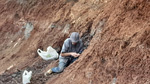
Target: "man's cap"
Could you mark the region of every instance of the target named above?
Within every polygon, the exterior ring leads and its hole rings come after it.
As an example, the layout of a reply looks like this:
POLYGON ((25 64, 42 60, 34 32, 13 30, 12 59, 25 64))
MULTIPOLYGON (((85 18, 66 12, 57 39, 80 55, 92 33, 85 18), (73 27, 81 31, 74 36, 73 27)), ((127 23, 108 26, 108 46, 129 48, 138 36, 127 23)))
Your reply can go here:
POLYGON ((79 39, 79 33, 75 32, 71 33, 71 34, 70 38, 72 42, 76 42, 75 43, 79 41, 80 37, 79 39))

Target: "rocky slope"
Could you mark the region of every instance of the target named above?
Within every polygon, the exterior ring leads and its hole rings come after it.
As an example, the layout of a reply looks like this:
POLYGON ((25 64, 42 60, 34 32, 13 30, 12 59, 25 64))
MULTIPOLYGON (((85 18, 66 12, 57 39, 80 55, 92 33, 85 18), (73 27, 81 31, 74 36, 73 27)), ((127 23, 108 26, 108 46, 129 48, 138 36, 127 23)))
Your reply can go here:
MULTIPOLYGON (((123 0, 125 1, 117 0, 26 0, 0 0, 0 54, 0 63, 1 67, 0 69, 1 77, 4 78, 0 82, 6 84, 8 80, 14 81, 10 76, 17 72, 21 72, 25 69, 35 70, 36 71, 33 76, 32 83, 41 84, 47 83, 48 84, 108 84, 112 83, 123 84, 150 84, 150 68, 149 64, 150 57, 149 53, 150 51, 149 47, 150 31, 150 0, 123 0), (69 35, 73 30, 79 32, 84 42, 86 48, 79 59, 74 63, 67 67, 63 73, 59 74, 54 74, 50 77, 46 78, 41 75, 44 71, 53 66, 56 66, 58 61, 46 62, 41 59, 37 54, 36 50, 39 48, 45 50, 49 45, 55 48, 59 52, 64 41, 69 35)), ((20 83, 22 80, 13 75, 14 79, 20 83)), ((16 73, 20 76, 22 73, 16 73)))

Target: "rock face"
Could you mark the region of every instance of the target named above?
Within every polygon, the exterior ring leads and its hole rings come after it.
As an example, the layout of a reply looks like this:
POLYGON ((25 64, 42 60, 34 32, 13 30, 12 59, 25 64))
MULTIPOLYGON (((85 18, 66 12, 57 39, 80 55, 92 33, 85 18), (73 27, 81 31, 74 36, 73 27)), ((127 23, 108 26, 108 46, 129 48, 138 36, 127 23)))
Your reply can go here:
MULTIPOLYGON (((47 79, 44 79, 44 82, 36 82, 40 80, 33 79, 32 83, 40 84, 44 83, 51 84, 111 84, 149 84, 150 82, 150 30, 150 0, 85 0, 1 0, 0 3, 0 61, 1 68, 0 69, 0 74, 17 72, 17 70, 23 70, 27 67, 34 67, 36 63, 40 64, 41 60, 36 51, 39 48, 45 50, 49 46, 56 48, 59 52, 64 40, 68 37, 70 33, 74 31, 79 32, 81 36, 86 48, 79 59, 64 70, 64 72, 51 77, 47 79), (24 26, 28 23, 32 23, 33 28, 28 38, 26 38, 24 26)), ((50 62, 49 69, 52 66, 58 64, 55 62, 50 62)), ((39 67, 44 71, 49 68, 41 67, 39 67)), ((44 76, 38 76, 34 78, 43 80, 39 78, 44 76)), ((17 75, 12 74, 13 77, 17 77, 17 75)), ((6 81, 0 81, 5 84, 6 81)), ((11 81, 11 77, 6 77, 9 78, 11 81)))

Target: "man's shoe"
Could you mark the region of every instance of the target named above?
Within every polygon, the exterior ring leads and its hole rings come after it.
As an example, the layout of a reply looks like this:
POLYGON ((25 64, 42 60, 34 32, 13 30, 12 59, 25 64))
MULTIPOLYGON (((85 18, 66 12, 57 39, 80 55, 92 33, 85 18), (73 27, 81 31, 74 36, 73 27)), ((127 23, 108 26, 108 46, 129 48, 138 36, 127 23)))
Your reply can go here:
POLYGON ((51 74, 52 72, 52 70, 50 68, 48 71, 43 74, 46 76, 47 76, 51 74))

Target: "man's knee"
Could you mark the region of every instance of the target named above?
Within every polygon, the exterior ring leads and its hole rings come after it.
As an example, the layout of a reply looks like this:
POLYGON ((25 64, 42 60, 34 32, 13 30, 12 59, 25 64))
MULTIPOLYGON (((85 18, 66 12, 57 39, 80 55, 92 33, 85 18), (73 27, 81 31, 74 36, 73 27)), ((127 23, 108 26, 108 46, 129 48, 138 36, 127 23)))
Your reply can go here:
POLYGON ((66 68, 63 66, 59 66, 59 72, 64 72, 62 71, 66 68))

